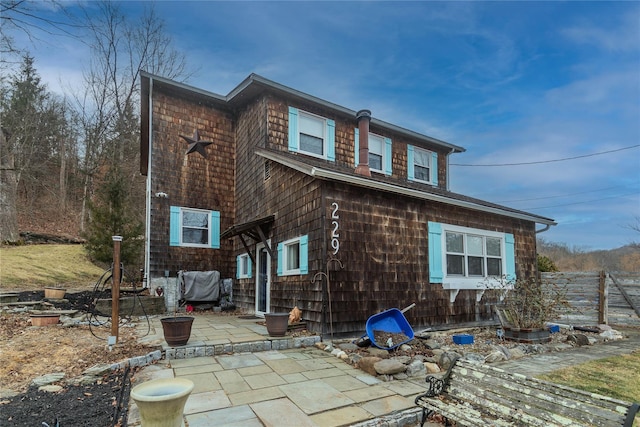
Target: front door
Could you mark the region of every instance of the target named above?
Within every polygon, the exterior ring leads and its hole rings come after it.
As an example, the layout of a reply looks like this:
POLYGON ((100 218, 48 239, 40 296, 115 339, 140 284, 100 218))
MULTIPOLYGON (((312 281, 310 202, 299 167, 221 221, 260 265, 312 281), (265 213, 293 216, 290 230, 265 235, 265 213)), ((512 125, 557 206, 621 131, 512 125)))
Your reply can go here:
POLYGON ((256 265, 256 306, 255 310, 257 315, 263 315, 270 311, 270 269, 271 261, 270 256, 263 243, 257 244, 256 265))

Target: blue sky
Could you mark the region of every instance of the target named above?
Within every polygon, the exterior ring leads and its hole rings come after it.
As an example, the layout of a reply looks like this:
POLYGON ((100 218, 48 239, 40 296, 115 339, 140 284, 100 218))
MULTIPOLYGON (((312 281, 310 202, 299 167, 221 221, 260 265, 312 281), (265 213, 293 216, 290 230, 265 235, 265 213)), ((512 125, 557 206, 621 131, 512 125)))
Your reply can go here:
MULTIPOLYGON (((583 250, 616 248, 640 239, 640 234, 627 228, 640 217, 640 2, 275 2, 185 2, 165 1, 154 3, 176 48, 185 54, 189 65, 197 72, 185 83, 225 95, 252 72, 293 88, 355 110, 370 109, 375 117, 466 148, 466 152, 451 157, 451 190, 555 219, 559 224, 540 235, 543 239, 583 250)), ((38 71, 53 90, 74 85, 87 65, 85 48, 77 42, 63 37, 49 44, 30 46, 38 71)), ((129 1, 122 4, 132 18, 136 16, 147 3, 129 1)))

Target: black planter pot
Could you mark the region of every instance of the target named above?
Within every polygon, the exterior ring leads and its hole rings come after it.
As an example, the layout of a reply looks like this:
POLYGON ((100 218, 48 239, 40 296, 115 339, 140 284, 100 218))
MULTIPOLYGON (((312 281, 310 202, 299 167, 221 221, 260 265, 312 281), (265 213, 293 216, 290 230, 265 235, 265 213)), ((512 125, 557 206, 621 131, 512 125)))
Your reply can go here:
POLYGON ((163 328, 165 341, 172 347, 182 346, 186 345, 190 337, 191 330, 194 319, 193 317, 183 316, 176 317, 170 317, 162 318, 161 321, 163 328))
POLYGON ((265 313, 265 319, 267 330, 270 336, 278 337, 285 336, 288 328, 289 313, 265 313))
POLYGON ((539 344, 551 342, 551 335, 548 328, 522 328, 504 327, 504 338, 511 341, 529 344, 539 344))

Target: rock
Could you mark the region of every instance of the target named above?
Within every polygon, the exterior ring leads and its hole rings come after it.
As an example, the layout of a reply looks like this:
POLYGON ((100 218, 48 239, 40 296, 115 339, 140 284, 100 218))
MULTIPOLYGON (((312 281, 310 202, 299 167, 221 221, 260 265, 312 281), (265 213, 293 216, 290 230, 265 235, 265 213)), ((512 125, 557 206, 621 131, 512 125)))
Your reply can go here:
POLYGON ((350 353, 352 354, 348 354, 348 362, 352 365, 358 365, 360 361, 363 357, 360 355, 356 353, 350 353))
POLYGON ((321 350, 324 350, 326 346, 326 344, 322 342, 317 342, 313 345, 317 348, 321 350))
POLYGON ((622 339, 623 337, 622 333, 616 330, 611 329, 603 332, 598 336, 602 337, 605 340, 615 340, 622 339))
POLYGON ((502 351, 498 350, 494 350, 489 354, 485 357, 485 362, 488 363, 494 363, 503 361, 507 360, 507 359, 505 355, 502 351))
POLYGON ((369 356, 370 357, 362 357, 357 363, 357 367, 373 376, 377 375, 377 371, 374 367, 374 364, 382 360, 382 358, 369 356))
POLYGON ((438 373, 442 371, 437 363, 429 362, 425 362, 423 363, 428 374, 429 373, 438 373))
POLYGON ((55 393, 60 391, 64 388, 62 386, 56 385, 43 385, 45 386, 40 386, 38 389, 39 391, 55 393))
POLYGON ((608 325, 604 324, 600 324, 596 326, 601 332, 608 331, 612 330, 612 327, 608 325))
POLYGON ((83 373, 85 375, 101 376, 110 372, 111 372, 111 364, 108 364, 104 363, 102 364, 98 364, 91 367, 85 370, 83 373))
POLYGON ((504 354, 506 359, 504 360, 508 360, 511 359, 511 353, 510 349, 503 345, 496 345, 498 346, 494 346, 494 350, 496 350, 500 351, 504 354))
POLYGON ((36 386, 38 387, 51 384, 61 380, 66 376, 63 372, 58 372, 54 373, 47 374, 39 377, 34 378, 31 383, 32 386, 36 386))
POLYGON ((351 343, 342 343, 337 346, 340 350, 346 351, 344 352, 352 351, 356 351, 360 348, 355 344, 351 343))
POLYGON ((409 376, 405 373, 402 372, 394 375, 393 374, 393 379, 400 380, 405 380, 409 378, 409 376))
POLYGON ((426 368, 422 362, 417 360, 413 361, 407 365, 405 373, 408 377, 422 376, 426 375, 427 371, 426 368))
POLYGON ((454 352, 445 352, 441 354, 439 362, 439 366, 444 370, 448 370, 455 360, 461 357, 462 356, 458 353, 454 352))
POLYGON ((373 357, 378 357, 382 359, 386 359, 389 358, 389 352, 386 350, 375 347, 371 347, 366 351, 373 357))
POLYGON ((524 357, 525 355, 521 348, 517 347, 515 347, 510 349, 511 357, 511 359, 519 359, 524 357))
POLYGON ((583 334, 569 334, 567 337, 567 341, 574 343, 578 346, 582 346, 589 345, 589 340, 587 336, 583 334))
POLYGON ((406 365, 398 360, 390 359, 385 359, 375 362, 373 366, 376 372, 381 375, 393 375, 402 372, 406 371, 406 365))
POLYGON ((483 355, 476 353, 468 353, 463 356, 463 359, 469 361, 473 363, 482 364, 485 362, 485 358, 483 355))
POLYGON ((412 349, 412 347, 411 346, 406 344, 402 344, 399 348, 400 351, 411 351, 412 349))
POLYGON ((427 340, 426 340, 425 344, 428 348, 433 349, 440 349, 441 347, 440 343, 437 340, 431 339, 427 340))
POLYGON ((408 356, 395 356, 390 359, 395 360, 405 365, 409 364, 412 360, 412 358, 408 356))

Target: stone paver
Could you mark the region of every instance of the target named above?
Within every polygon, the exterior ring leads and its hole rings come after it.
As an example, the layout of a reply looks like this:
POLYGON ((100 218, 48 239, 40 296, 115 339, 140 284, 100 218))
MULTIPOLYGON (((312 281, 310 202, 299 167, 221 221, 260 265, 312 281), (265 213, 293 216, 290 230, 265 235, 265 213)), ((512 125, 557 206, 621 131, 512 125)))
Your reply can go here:
MULTIPOLYGON (((150 336, 142 337, 141 341, 161 343, 167 353, 167 359, 146 367, 137 376, 138 383, 157 378, 184 377, 194 381, 195 387, 185 406, 185 419, 189 427, 210 427, 311 426, 328 427, 354 425, 360 427, 387 425, 417 426, 420 410, 414 406, 414 396, 424 391, 424 377, 384 382, 315 347, 294 348, 294 340, 289 338, 269 338, 265 326, 257 324, 255 319, 239 319, 235 317, 196 316, 191 340, 186 347, 169 348, 163 340, 159 318, 153 320, 150 336)), ((533 356, 497 364, 500 368, 533 376, 587 361, 640 350, 640 334, 636 334, 633 339, 533 356)), ((141 425, 135 402, 130 402, 129 426, 133 427, 141 425)), ((432 427, 438 424, 426 423, 432 427)))

